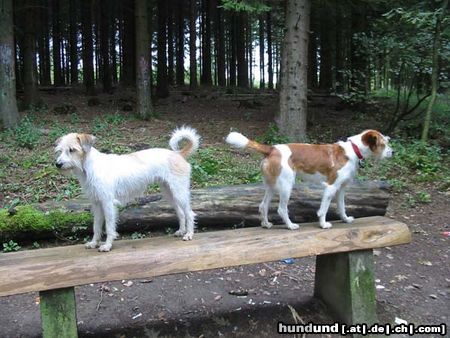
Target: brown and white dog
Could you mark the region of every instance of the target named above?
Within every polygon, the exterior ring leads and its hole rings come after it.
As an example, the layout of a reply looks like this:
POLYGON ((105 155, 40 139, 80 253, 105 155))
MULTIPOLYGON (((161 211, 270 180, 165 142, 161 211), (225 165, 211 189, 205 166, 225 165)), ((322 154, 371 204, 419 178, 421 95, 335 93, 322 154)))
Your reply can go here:
POLYGON ((338 211, 342 220, 347 223, 351 223, 355 218, 346 215, 344 197, 346 186, 355 175, 361 160, 371 157, 378 159, 390 158, 393 154, 393 150, 389 145, 390 138, 375 130, 366 130, 360 134, 349 137, 346 141, 342 141, 332 144, 311 144, 299 143, 283 144, 271 146, 258 143, 249 139, 240 133, 232 132, 226 137, 226 142, 237 148, 248 148, 261 153, 265 156, 261 166, 266 188, 264 197, 259 207, 263 227, 269 228, 273 225, 268 220, 268 208, 275 191, 280 195, 278 213, 289 230, 298 229, 298 224, 293 224, 289 218, 287 207, 292 188, 295 182, 296 173, 311 175, 318 175, 322 178, 325 188, 320 207, 317 213, 322 228, 329 228, 333 225, 325 220, 332 199, 337 193, 337 203, 338 211))

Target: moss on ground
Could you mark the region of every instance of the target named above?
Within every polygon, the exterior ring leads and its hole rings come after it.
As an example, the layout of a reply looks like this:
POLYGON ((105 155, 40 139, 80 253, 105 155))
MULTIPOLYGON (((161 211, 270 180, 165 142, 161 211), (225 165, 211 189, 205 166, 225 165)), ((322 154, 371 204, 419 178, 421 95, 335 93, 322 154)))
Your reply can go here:
POLYGON ((57 232, 65 234, 72 233, 81 228, 92 224, 92 215, 88 212, 74 213, 65 211, 57 210, 47 212, 43 212, 29 205, 15 207, 13 213, 6 209, 0 209, 0 239, 5 240, 13 239, 19 234, 25 234, 52 232, 57 232))

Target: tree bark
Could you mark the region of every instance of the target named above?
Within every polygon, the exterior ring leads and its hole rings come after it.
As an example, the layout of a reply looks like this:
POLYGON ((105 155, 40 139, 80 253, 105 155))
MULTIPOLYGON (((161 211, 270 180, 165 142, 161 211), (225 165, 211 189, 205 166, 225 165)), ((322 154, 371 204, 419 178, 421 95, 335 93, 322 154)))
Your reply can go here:
POLYGON ((59 86, 63 85, 63 81, 61 65, 61 48, 60 15, 60 4, 58 0, 53 0, 52 13, 52 38, 53 44, 52 48, 53 58, 53 77, 55 86, 59 86))
POLYGON ((264 64, 265 66, 264 57, 265 56, 264 49, 265 45, 264 32, 264 17, 260 14, 259 21, 259 66, 260 80, 259 85, 260 89, 264 89, 265 85, 265 73, 264 64))
POLYGON ((307 71, 308 49, 309 26, 310 0, 304 0, 298 1, 292 0, 288 0, 286 14, 286 31, 283 42, 282 61, 281 69, 280 110, 276 119, 279 128, 281 132, 293 141, 305 140, 306 136, 307 94, 307 71))
MULTIPOLYGON (((260 226, 260 218, 258 207, 264 195, 264 188, 262 184, 217 187, 192 190, 192 208, 196 215, 196 223, 200 226, 230 226, 234 225, 249 226, 260 226)), ((178 225, 178 219, 172 206, 159 194, 153 194, 140 199, 120 211, 118 228, 120 232, 142 230, 143 225, 148 229, 178 225)), ((347 214, 356 217, 363 217, 385 215, 389 199, 388 187, 384 182, 356 182, 348 186, 346 193, 346 206, 347 214)), ((295 185, 291 197, 289 205, 289 213, 293 222, 299 223, 317 221, 316 213, 321 203, 323 188, 322 184, 310 184, 295 185)), ((37 206, 40 210, 47 211, 57 209, 62 209, 71 212, 82 212, 90 208, 89 202, 85 200, 75 200, 62 202, 51 201, 37 206)), ((278 198, 274 198, 269 208, 269 220, 279 225, 282 221, 277 213, 278 198)), ((333 202, 326 218, 330 220, 338 220, 339 217, 336 206, 333 202)))
POLYGON ((92 0, 82 0, 82 20, 83 58, 83 81, 86 88, 87 95, 95 95, 94 73, 93 58, 93 45, 92 22, 92 0))
POLYGON ((36 76, 37 72, 36 67, 36 38, 34 33, 36 28, 35 11, 35 4, 34 0, 26 0, 24 3, 25 8, 24 33, 24 48, 23 52, 24 62, 23 68, 24 90, 24 104, 26 108, 30 108, 38 103, 38 99, 37 80, 36 76))
POLYGON ((8 128, 12 128, 16 126, 19 120, 16 98, 15 62, 15 52, 13 24, 13 9, 12 0, 1 0, 0 3, 0 116, 3 122, 3 127, 8 128))
POLYGON ((428 141, 428 136, 431 119, 432 109, 436 98, 438 85, 439 65, 439 56, 441 33, 441 27, 442 21, 445 17, 448 5, 449 0, 444 0, 441 7, 441 11, 440 15, 436 18, 436 22, 434 36, 433 40, 432 59, 431 90, 431 96, 427 106, 421 138, 422 143, 428 141))
POLYGON ((196 6, 196 0, 190 0, 189 15, 189 49, 190 67, 189 71, 190 83, 190 88, 193 89, 197 87, 197 69, 196 48, 196 40, 197 36, 196 31, 196 15, 197 11, 196 6))
POLYGON ((238 87, 246 88, 249 86, 248 75, 248 60, 246 56, 246 34, 247 18, 247 14, 240 11, 237 15, 237 39, 236 43, 237 47, 237 83, 238 87))
POLYGON ((167 66, 168 82, 171 87, 175 84, 174 57, 175 53, 174 52, 174 11, 176 11, 174 4, 176 0, 165 0, 168 4, 167 19, 167 66))
POLYGON ((111 93, 112 89, 111 59, 110 56, 110 43, 109 38, 110 36, 109 31, 111 11, 111 1, 100 1, 100 42, 102 65, 102 77, 103 91, 107 93, 111 93))
POLYGON ((268 11, 267 14, 267 46, 268 62, 267 66, 268 76, 268 86, 269 90, 274 88, 273 73, 273 62, 272 31, 272 17, 270 11, 268 11))
POLYGON ((327 18, 320 21, 320 71, 319 86, 323 91, 330 92, 333 87, 333 57, 335 41, 335 16, 332 9, 327 2, 322 2, 321 10, 321 18, 327 18))
POLYGON ((217 81, 219 86, 226 86, 226 76, 225 53, 225 47, 224 24, 224 10, 220 7, 222 1, 218 0, 214 2, 216 7, 215 10, 216 16, 215 14, 215 19, 214 23, 215 27, 216 44, 217 64, 217 81))
POLYGON ((69 41, 70 49, 70 74, 71 84, 78 84, 78 45, 78 9, 79 5, 78 0, 70 0, 70 24, 69 28, 70 32, 70 37, 69 41))
POLYGON ((157 76, 156 95, 161 98, 169 97, 168 79, 167 66, 167 47, 167 28, 166 30, 167 23, 167 14, 168 10, 167 5, 167 0, 158 0, 158 27, 157 56, 158 60, 157 69, 157 76))
POLYGON ((229 54, 230 58, 229 62, 230 68, 230 81, 229 85, 232 86, 236 86, 236 61, 237 55, 236 57, 237 35, 237 16, 238 14, 232 11, 230 13, 230 41, 229 46, 230 51, 229 54))
POLYGON ((203 29, 202 32, 203 35, 202 40, 202 62, 201 83, 202 85, 211 86, 212 84, 212 79, 211 64, 212 60, 211 55, 211 7, 210 0, 202 0, 202 13, 203 11, 202 19, 203 17, 202 24, 203 29))
POLYGON ((136 40, 136 66, 137 72, 136 76, 137 80, 136 84, 137 96, 137 112, 142 119, 147 119, 151 117, 153 113, 153 109, 151 99, 151 87, 150 74, 151 70, 150 47, 151 46, 150 37, 148 26, 148 17, 147 4, 146 0, 136 0, 135 4, 136 40))
POLYGON ((135 86, 135 35, 134 37, 135 32, 134 1, 128 2, 121 2, 123 17, 123 33, 121 37, 122 39, 122 60, 120 81, 122 86, 127 87, 135 86))
POLYGON ((176 35, 176 83, 180 86, 184 85, 184 71, 185 73, 184 64, 184 20, 185 14, 182 0, 177 0, 177 9, 176 26, 177 30, 176 35))

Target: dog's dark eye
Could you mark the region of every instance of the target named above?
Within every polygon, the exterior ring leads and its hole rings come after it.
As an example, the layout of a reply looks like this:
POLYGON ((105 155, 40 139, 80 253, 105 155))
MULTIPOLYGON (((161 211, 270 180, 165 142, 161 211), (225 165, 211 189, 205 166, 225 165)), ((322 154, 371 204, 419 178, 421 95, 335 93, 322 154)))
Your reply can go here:
POLYGON ((75 152, 75 149, 74 148, 70 148, 69 151, 71 153, 75 152))

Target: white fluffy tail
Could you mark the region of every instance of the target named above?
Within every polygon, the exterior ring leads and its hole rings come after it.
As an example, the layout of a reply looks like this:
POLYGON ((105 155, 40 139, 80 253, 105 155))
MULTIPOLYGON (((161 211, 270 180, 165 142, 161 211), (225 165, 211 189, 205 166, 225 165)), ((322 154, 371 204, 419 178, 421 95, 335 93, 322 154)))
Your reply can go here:
POLYGON ((200 137, 195 129, 188 126, 182 126, 181 128, 177 128, 172 132, 169 144, 172 150, 180 153, 185 158, 192 154, 198 149, 200 141, 200 137), (184 139, 189 142, 181 149, 179 147, 179 143, 184 139))
POLYGON ((230 132, 225 141, 232 146, 238 148, 246 148, 249 142, 249 139, 240 133, 236 132, 230 132))

